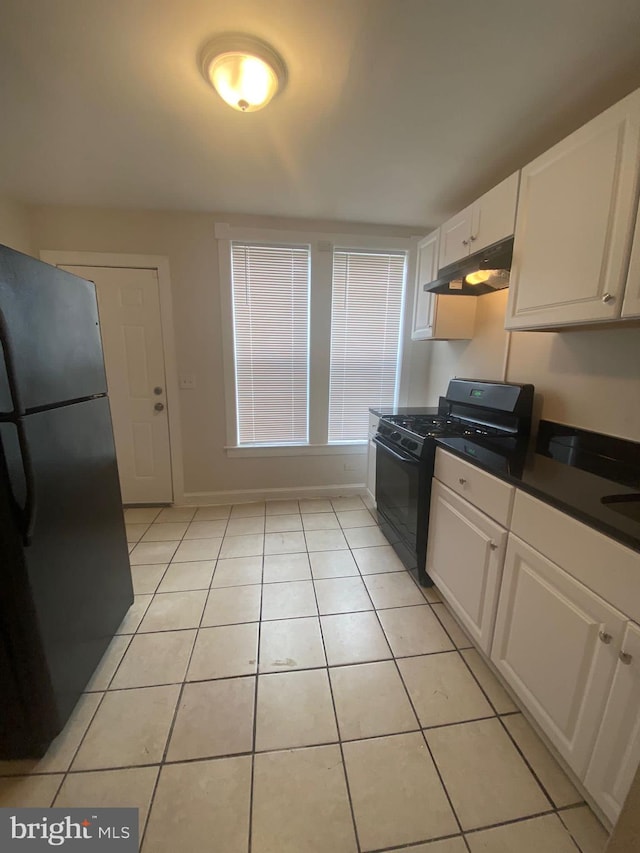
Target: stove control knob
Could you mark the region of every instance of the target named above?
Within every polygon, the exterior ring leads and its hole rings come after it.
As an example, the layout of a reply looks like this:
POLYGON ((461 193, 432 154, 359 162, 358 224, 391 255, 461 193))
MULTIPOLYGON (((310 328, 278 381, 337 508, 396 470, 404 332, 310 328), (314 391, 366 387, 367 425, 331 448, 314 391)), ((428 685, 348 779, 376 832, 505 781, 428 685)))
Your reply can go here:
POLYGON ((394 440, 397 440, 401 438, 401 434, 400 433, 396 431, 391 433, 390 438, 394 440))
POLYGON ((405 445, 408 449, 413 450, 417 449, 418 446, 417 442, 411 440, 407 440, 405 444, 405 445))

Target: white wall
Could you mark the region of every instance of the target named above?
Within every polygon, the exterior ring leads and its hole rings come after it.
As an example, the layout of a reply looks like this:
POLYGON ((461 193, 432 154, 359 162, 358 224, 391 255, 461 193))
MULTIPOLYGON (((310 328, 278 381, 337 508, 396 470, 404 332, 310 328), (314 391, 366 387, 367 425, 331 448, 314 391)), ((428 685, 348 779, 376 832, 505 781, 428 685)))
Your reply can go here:
MULTIPOLYGON (((171 271, 178 370, 196 375, 197 391, 180 391, 185 487, 187 494, 250 490, 316 488, 365 483, 366 455, 348 457, 336 455, 256 458, 229 458, 223 449, 226 442, 217 245, 214 235, 214 224, 221 221, 240 226, 407 237, 412 232, 400 227, 385 227, 219 214, 171 213, 40 206, 32 208, 33 241, 37 249, 164 255, 168 257, 171 271), (355 464, 354 470, 345 470, 345 464, 355 464)), ((415 393, 422 393, 427 372, 420 367, 426 360, 410 346, 406 353, 415 393)))
POLYGON ((514 332, 510 335, 503 329, 507 290, 479 297, 475 338, 469 342, 429 342, 425 345, 431 350, 428 377, 428 402, 433 405, 445 390, 448 379, 455 376, 533 383, 536 387, 538 415, 542 418, 640 442, 640 329, 623 326, 597 330, 582 329, 565 332, 514 332), (504 373, 504 356, 508 348, 508 359, 504 373))
POLYGON ((0 243, 27 254, 33 254, 33 249, 28 211, 25 205, 7 197, 0 197, 0 243))

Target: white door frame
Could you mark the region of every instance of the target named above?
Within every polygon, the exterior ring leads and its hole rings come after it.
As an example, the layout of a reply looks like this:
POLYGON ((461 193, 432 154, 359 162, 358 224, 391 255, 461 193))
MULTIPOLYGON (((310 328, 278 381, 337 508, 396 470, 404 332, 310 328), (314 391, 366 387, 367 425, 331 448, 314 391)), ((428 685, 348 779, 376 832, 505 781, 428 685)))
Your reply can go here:
POLYGON ((40 259, 52 265, 151 269, 156 270, 158 278, 161 324, 166 380, 166 396, 168 407, 168 419, 173 502, 178 505, 184 504, 184 482, 176 352, 175 344, 170 274, 168 258, 164 256, 132 254, 44 250, 40 250, 40 259))

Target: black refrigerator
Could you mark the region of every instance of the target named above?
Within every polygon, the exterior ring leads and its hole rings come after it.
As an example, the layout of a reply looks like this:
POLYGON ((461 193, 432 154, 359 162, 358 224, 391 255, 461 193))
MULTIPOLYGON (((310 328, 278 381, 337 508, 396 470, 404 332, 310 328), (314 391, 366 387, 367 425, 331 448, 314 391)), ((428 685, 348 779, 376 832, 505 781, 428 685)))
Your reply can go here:
POLYGON ((133 600, 133 595, 94 284, 0 245, 0 758, 40 757, 64 725, 133 600))

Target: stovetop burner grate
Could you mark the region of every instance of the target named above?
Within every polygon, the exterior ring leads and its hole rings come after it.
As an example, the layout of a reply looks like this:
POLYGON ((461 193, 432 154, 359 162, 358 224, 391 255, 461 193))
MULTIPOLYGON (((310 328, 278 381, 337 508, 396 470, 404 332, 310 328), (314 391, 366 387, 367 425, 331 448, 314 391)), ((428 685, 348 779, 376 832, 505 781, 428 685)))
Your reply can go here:
POLYGON ((456 417, 445 415, 389 415, 382 419, 413 434, 422 438, 430 436, 501 436, 510 434, 502 430, 484 425, 472 423, 456 417))

